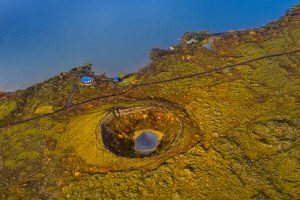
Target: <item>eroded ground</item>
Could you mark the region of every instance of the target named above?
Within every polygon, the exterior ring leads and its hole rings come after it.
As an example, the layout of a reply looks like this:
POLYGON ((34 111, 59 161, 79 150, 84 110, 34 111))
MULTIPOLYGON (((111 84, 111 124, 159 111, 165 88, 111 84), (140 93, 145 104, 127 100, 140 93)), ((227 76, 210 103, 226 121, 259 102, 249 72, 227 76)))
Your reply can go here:
POLYGON ((38 84, 26 90, 7 94, 0 93, 0 125, 4 127, 0 129, 0 194, 3 199, 175 199, 300 199, 300 193, 300 67, 300 53, 272 57, 199 76, 154 84, 146 84, 190 74, 203 72, 218 67, 238 63, 261 56, 294 51, 300 49, 300 7, 295 7, 279 20, 257 29, 226 33, 213 37, 212 51, 198 43, 190 45, 177 45, 174 50, 163 51, 152 57, 153 61, 147 66, 120 83, 113 83, 104 76, 96 76, 93 86, 79 86, 78 92, 73 86, 78 84, 78 76, 72 72, 63 73, 43 83, 38 84), (139 107, 152 107, 155 106, 166 108, 171 114, 162 115, 160 123, 170 125, 175 116, 183 123, 182 130, 178 133, 176 143, 161 154, 139 158, 134 158, 118 156, 106 149, 102 141, 100 123, 108 114, 118 115, 118 110, 139 107), (55 112, 47 116, 19 124, 13 123, 38 116, 44 112, 55 112), (111 95, 111 97, 99 98, 89 102, 79 103, 92 98, 111 95), (66 107, 66 102, 72 92, 72 105, 66 107))

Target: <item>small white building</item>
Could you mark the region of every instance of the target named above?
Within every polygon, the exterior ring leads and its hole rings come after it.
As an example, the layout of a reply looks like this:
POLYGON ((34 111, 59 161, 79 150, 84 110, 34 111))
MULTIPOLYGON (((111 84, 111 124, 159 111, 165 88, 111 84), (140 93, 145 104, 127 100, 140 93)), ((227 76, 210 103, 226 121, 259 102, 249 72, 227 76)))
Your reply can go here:
POLYGON ((190 40, 185 43, 189 45, 196 43, 197 41, 197 40, 193 38, 194 39, 190 39, 190 40))
POLYGON ((207 48, 209 50, 213 50, 212 47, 213 39, 211 38, 209 38, 207 43, 206 44, 202 44, 202 47, 207 48))

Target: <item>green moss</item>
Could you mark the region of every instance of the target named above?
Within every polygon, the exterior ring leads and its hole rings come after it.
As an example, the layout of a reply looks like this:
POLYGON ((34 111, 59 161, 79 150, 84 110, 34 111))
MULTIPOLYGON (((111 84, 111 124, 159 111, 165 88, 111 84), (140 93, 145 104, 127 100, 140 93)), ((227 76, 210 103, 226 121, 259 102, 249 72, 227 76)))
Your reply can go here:
POLYGON ((18 156, 18 159, 37 159, 39 156, 39 152, 35 151, 23 151, 25 152, 21 152, 18 156))
MULTIPOLYGON (((0 177, 0 192, 6 199, 10 196, 17 199, 36 198, 59 199, 65 198, 76 199, 235 199, 298 199, 300 195, 299 191, 299 154, 300 106, 299 53, 257 61, 244 65, 201 76, 135 88, 124 95, 95 101, 42 118, 0 130, 0 170, 4 170, 0 177), (129 108, 139 106, 158 106, 170 109, 184 122, 184 131, 180 136, 181 140, 163 154, 149 158, 126 158, 117 156, 105 148, 100 136, 99 124, 114 106, 129 108), (200 132, 201 138, 196 137, 200 132)), ((80 102, 98 96, 108 95, 131 88, 132 84, 153 82, 205 71, 217 67, 236 63, 273 53, 285 52, 300 48, 299 32, 300 22, 296 17, 285 17, 263 28, 229 33, 219 36, 213 36, 214 53, 203 48, 200 43, 189 46, 183 45, 176 46, 176 51, 157 50, 153 63, 119 84, 104 83, 95 81, 94 87, 80 87, 80 91, 74 95, 72 102, 80 102)), ((53 105, 54 110, 62 108, 74 84, 78 84, 78 77, 66 73, 23 91, 17 93, 13 100, 5 100, 0 103, 0 120, 17 120, 31 117, 39 105, 53 105), (17 118, 11 119, 15 114, 17 118)), ((116 110, 115 125, 130 124, 131 119, 117 118, 118 114, 116 110), (122 123, 118 119, 127 121, 122 123)), ((165 122, 166 127, 171 126, 170 120, 165 122)))
POLYGON ((18 104, 14 101, 3 101, 5 102, 1 102, 0 105, 0 121, 4 120, 4 119, 16 109, 17 105, 18 104))
POLYGON ((9 169, 15 169, 17 165, 17 162, 14 160, 6 160, 4 164, 4 166, 8 168, 9 169))

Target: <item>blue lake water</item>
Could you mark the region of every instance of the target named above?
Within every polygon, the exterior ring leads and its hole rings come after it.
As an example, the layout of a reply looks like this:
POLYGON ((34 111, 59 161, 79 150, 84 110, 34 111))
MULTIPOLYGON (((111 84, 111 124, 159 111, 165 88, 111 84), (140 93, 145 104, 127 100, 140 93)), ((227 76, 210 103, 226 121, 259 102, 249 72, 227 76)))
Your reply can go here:
POLYGON ((220 32, 261 26, 282 16, 287 9, 299 2, 295 0, 276 1, 272 0, 225 0, 112 0, 22 0, 0 0, 0 90, 11 91, 22 89, 49 78, 61 72, 85 63, 93 63, 93 70, 97 73, 105 73, 109 76, 113 76, 121 72, 129 73, 137 70, 149 62, 148 54, 151 48, 157 47, 166 48, 173 44, 178 42, 178 38, 185 32, 208 30, 212 32, 220 32))

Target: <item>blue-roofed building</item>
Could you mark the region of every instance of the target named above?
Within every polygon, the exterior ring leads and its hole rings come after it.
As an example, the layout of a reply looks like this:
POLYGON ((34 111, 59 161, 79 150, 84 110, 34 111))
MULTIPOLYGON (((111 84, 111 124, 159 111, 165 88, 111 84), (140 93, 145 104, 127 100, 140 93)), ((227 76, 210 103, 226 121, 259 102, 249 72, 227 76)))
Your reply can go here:
POLYGON ((120 77, 116 76, 114 78, 113 76, 113 81, 118 82, 121 80, 120 77))
POLYGON ((82 76, 80 79, 80 82, 85 85, 91 85, 93 83, 94 79, 90 76, 84 75, 86 76, 82 76))

